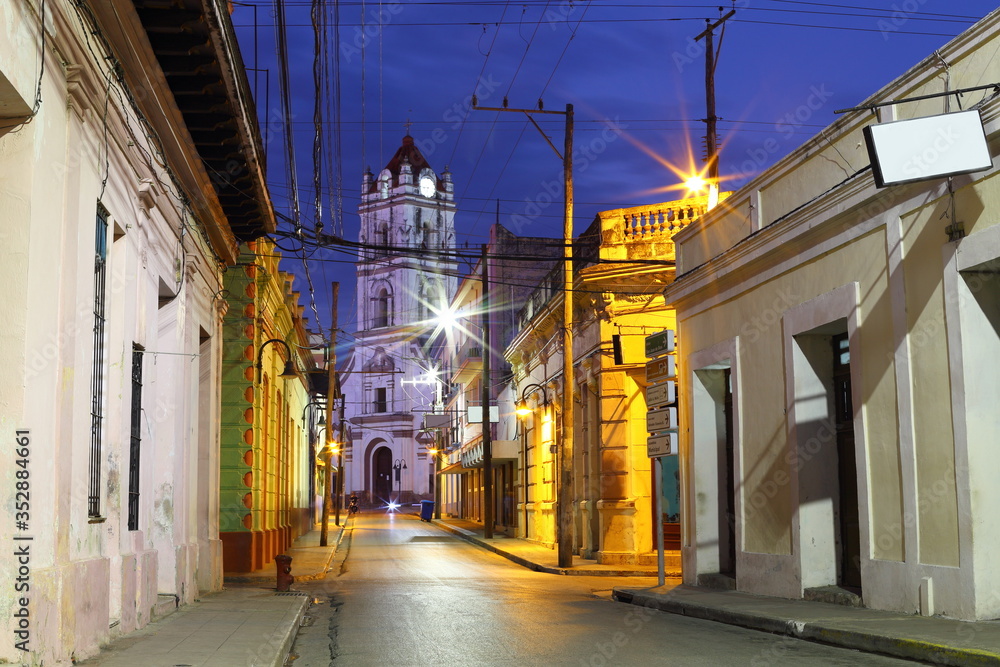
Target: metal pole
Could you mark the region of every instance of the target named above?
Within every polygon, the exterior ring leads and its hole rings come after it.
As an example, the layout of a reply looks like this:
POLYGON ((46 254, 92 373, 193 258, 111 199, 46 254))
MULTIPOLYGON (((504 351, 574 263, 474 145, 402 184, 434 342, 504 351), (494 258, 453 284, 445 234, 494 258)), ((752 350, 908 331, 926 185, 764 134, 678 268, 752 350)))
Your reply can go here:
POLYGON ((441 481, 439 477, 441 457, 443 453, 443 437, 439 428, 436 435, 437 445, 437 450, 434 461, 434 491, 433 495, 434 505, 434 518, 439 520, 441 517, 441 481))
POLYGON ((345 435, 345 428, 346 424, 344 414, 344 403, 342 395, 341 402, 338 407, 339 413, 339 432, 340 444, 338 456, 338 476, 336 508, 337 525, 339 525, 340 513, 342 505, 344 493, 345 478, 343 462, 344 456, 344 452, 347 442, 345 435))
POLYGON ((482 333, 482 368, 481 385, 483 461, 483 497, 484 540, 493 538, 494 525, 492 451, 490 417, 490 401, 491 397, 490 376, 490 324, 489 311, 490 307, 487 244, 482 244, 482 320, 483 324, 482 333))
MULTIPOLYGON (((521 482, 523 489, 523 505, 524 525, 523 536, 526 540, 529 536, 528 526, 529 522, 529 513, 528 504, 529 500, 528 491, 527 466, 527 418, 521 419, 522 433, 521 482)), ((522 394, 522 400, 524 400, 523 393, 522 394)))
POLYGON ((662 463, 662 457, 656 457, 654 460, 654 469, 655 473, 654 484, 654 491, 655 497, 654 524, 656 532, 657 544, 658 584, 663 587, 665 580, 664 541, 662 515, 662 476, 663 472, 662 463))
POLYGON ((563 429, 563 439, 560 455, 560 477, 557 491, 558 513, 558 567, 571 567, 573 563, 573 526, 572 471, 574 451, 574 410, 573 395, 575 386, 572 330, 573 322, 573 187, 572 161, 573 139, 573 104, 566 104, 565 142, 563 154, 564 172, 564 271, 563 318, 564 322, 563 339, 563 407, 562 411, 563 429))

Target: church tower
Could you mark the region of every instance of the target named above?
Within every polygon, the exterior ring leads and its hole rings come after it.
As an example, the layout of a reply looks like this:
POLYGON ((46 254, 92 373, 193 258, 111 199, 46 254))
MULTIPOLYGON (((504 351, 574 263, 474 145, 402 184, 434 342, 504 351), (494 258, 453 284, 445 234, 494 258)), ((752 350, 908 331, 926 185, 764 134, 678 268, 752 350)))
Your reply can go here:
POLYGON ((429 373, 433 366, 423 347, 434 326, 431 318, 450 303, 457 286, 454 221, 455 207, 451 174, 446 170, 439 176, 426 161, 408 133, 399 149, 376 178, 369 170, 364 174, 359 212, 361 223, 356 278, 357 326, 355 345, 340 375, 351 437, 346 462, 345 493, 354 492, 372 504, 383 505, 391 501, 410 503, 430 496, 434 462, 427 452, 434 436, 419 431, 424 416, 439 399, 439 384, 429 373))

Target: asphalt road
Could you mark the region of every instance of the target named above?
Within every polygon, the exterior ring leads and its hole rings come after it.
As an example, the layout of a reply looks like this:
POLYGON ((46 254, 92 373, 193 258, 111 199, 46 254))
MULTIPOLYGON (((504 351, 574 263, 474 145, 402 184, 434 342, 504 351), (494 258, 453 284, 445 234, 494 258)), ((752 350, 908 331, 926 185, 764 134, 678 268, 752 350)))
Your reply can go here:
POLYGON ((296 586, 313 594, 313 601, 287 664, 294 667, 345 666, 385 666, 562 665, 600 667, 606 665, 711 665, 715 666, 816 665, 899 665, 911 663, 670 614, 612 601, 611 586, 643 587, 656 584, 655 579, 567 576, 536 573, 468 543, 413 516, 367 512, 355 517, 350 542, 342 543, 335 570, 323 581, 296 586))

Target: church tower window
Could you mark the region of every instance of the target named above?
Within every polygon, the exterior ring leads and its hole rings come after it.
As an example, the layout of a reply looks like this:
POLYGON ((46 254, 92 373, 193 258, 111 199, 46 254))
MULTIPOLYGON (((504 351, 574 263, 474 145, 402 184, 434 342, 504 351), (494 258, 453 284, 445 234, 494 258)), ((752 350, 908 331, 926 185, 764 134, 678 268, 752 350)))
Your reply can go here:
POLYGON ((388 289, 383 286, 378 291, 376 296, 373 300, 373 326, 377 328, 390 326, 391 322, 391 306, 392 296, 388 289))

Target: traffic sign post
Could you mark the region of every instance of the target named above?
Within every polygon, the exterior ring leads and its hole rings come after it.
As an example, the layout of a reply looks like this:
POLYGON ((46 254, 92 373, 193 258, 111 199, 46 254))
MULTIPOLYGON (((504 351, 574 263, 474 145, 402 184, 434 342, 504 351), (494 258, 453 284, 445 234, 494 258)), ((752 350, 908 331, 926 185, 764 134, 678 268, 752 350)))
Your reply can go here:
POLYGON ((647 411, 647 430, 652 433, 656 433, 662 431, 672 431, 676 434, 677 424, 677 411, 676 407, 668 407, 661 410, 653 410, 647 411))
POLYGON ((676 375, 676 363, 673 354, 675 350, 675 335, 673 330, 665 330, 645 337, 645 350, 648 361, 646 367, 646 378, 647 430, 650 434, 647 439, 647 455, 653 460, 654 474, 655 513, 658 560, 658 580, 660 585, 664 584, 665 574, 662 513, 663 475, 662 457, 675 455, 679 453, 675 379, 676 375))
POLYGON ((652 335, 645 337, 645 353, 647 358, 654 358, 663 354, 673 353, 675 349, 675 336, 673 330, 665 330, 652 335))
POLYGON ((650 458, 654 458, 663 456, 674 455, 678 454, 678 441, 676 432, 671 432, 648 436, 647 441, 647 453, 650 458))
POLYGON ((646 394, 647 409, 651 410, 667 406, 676 402, 675 389, 675 384, 672 380, 658 385, 647 387, 646 394))
POLYGON ((678 454, 678 416, 676 404, 676 362, 673 354, 675 350, 675 334, 673 330, 665 330, 646 337, 645 342, 646 355, 651 358, 646 365, 646 377, 647 431, 651 434, 647 441, 647 455, 652 458, 678 454))

